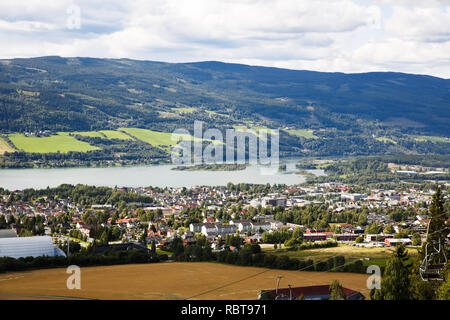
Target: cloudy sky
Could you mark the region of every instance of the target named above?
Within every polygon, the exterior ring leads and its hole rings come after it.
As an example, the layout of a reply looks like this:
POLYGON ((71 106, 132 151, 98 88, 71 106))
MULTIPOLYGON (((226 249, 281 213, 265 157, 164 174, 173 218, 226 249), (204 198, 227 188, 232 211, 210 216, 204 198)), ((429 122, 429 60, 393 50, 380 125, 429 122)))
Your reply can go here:
POLYGON ((0 58, 32 57, 48 55, 126 58, 178 62, 214 60, 248 64, 323 71, 356 72, 379 71, 396 71, 432 75, 450 79, 450 0, 199 0, 108 0, 0 0, 0 58))

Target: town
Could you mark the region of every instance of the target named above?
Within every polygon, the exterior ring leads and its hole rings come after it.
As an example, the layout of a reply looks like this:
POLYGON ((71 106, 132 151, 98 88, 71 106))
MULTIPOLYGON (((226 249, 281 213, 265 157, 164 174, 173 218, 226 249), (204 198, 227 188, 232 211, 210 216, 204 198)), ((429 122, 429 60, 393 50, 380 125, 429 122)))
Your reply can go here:
POLYGON ((168 248, 175 238, 181 239, 184 246, 196 243, 200 236, 206 238, 213 250, 223 250, 226 237, 241 237, 243 243, 255 243, 283 247, 294 247, 303 242, 321 242, 330 241, 358 247, 379 247, 403 245, 410 246, 420 246, 425 239, 428 221, 427 208, 435 190, 421 190, 410 187, 391 189, 369 189, 356 193, 356 187, 339 183, 327 183, 299 186, 230 184, 226 186, 182 188, 116 188, 77 186, 62 186, 54 189, 40 190, 9 191, 1 190, 0 205, 0 229, 12 229, 19 236, 50 235, 58 245, 67 238, 84 248, 93 243, 106 245, 120 243, 137 242, 150 246, 154 243, 157 248, 168 248), (301 236, 301 241, 292 241, 292 234, 296 231, 301 236), (66 197, 61 194, 75 194, 66 197))

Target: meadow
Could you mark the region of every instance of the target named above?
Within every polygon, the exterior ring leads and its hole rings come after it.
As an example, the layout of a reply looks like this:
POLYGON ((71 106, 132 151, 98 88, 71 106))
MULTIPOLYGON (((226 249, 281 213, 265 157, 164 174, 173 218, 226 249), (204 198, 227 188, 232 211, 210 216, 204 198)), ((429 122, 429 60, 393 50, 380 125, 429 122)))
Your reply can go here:
POLYGON ((85 142, 77 140, 76 138, 67 134, 60 133, 46 137, 28 137, 22 134, 17 133, 8 135, 9 138, 16 148, 23 151, 31 153, 67 153, 71 151, 81 152, 85 152, 100 149, 85 142))
POLYGON ((369 291, 366 286, 366 282, 369 275, 345 273, 292 271, 227 265, 218 263, 200 262, 174 262, 168 263, 139 264, 95 267, 86 267, 81 269, 81 290, 69 290, 66 286, 68 275, 65 268, 38 270, 26 272, 19 272, 0 274, 0 299, 23 298, 37 299, 45 297, 74 297, 92 299, 107 299, 173 300, 183 299, 202 300, 255 300, 261 290, 275 288, 277 275, 285 276, 280 283, 280 288, 285 288, 290 284, 294 286, 302 286, 330 284, 334 278, 339 280, 344 287, 359 291, 369 299, 369 291))

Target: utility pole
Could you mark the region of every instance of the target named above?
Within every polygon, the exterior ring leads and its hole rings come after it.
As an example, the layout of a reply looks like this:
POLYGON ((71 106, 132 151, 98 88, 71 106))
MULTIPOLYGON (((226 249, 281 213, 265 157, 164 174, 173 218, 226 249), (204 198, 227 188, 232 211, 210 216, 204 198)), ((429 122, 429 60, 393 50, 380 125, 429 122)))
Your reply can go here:
POLYGON ((70 239, 71 238, 67 237, 67 257, 69 257, 70 253, 70 239))
POLYGON ((282 277, 283 279, 283 276, 277 276, 276 292, 276 296, 278 296, 278 293, 279 283, 282 277))

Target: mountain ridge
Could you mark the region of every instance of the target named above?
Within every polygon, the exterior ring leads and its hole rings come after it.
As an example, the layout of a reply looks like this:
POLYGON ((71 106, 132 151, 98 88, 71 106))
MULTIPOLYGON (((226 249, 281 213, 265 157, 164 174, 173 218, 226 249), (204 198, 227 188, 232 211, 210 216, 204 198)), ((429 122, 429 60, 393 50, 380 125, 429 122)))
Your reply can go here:
POLYGON ((160 115, 170 113, 179 108, 196 108, 200 111, 222 112, 230 119, 229 124, 234 124, 255 121, 278 127, 290 126, 314 130, 328 129, 365 131, 370 123, 374 127, 414 134, 431 134, 448 136, 448 124, 450 120, 450 80, 428 75, 418 75, 399 72, 346 73, 288 69, 211 61, 176 63, 142 60, 47 56, 48 57, 0 59, 0 103, 4 111, 0 119, 0 130, 18 132, 44 129, 53 130, 81 130, 116 128, 125 125, 161 129, 161 122, 169 126, 180 122, 160 115))

